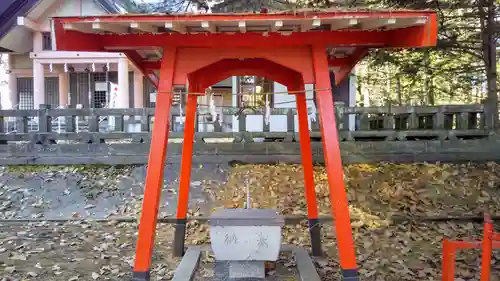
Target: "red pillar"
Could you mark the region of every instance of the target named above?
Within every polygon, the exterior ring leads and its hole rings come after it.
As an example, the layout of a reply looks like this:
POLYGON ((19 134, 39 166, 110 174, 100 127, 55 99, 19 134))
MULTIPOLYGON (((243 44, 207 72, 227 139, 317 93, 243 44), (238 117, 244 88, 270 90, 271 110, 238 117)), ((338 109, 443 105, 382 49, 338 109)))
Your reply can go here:
POLYGON ((326 51, 325 46, 312 46, 312 54, 316 85, 316 95, 317 107, 320 114, 320 123, 326 168, 328 177, 328 182, 330 190, 331 211, 335 218, 334 230, 336 234, 343 280, 355 281, 359 280, 356 263, 355 251, 350 220, 347 195, 345 188, 344 177, 339 144, 337 128, 335 117, 334 106, 331 88, 326 51))
MULTIPOLYGON (((306 92, 302 92, 295 94, 299 128, 301 155, 304 177, 305 194, 307 205, 309 229, 311 240, 312 256, 321 256, 323 255, 321 243, 321 226, 318 219, 318 209, 315 189, 313 165, 311 144, 310 139, 309 126, 307 109, 306 96, 306 92)), ((292 91, 304 91, 304 86, 303 82, 298 89, 289 89, 292 91)))
POLYGON ((485 214, 485 220, 483 234, 482 249, 481 268, 480 281, 490 281, 491 275, 491 270, 492 250, 493 248, 492 237, 494 233, 494 228, 493 223, 489 214, 485 214))
POLYGON ((150 280, 150 272, 152 254, 156 230, 157 217, 159 204, 163 183, 164 167, 167 149, 169 129, 170 125, 170 112, 172 100, 173 82, 175 67, 176 53, 176 49, 164 47, 163 52, 163 57, 160 72, 160 76, 155 115, 155 121, 153 128, 146 179, 144 197, 142 205, 142 211, 140 220, 133 277, 133 281, 146 281, 150 280))
MULTIPOLYGON (((198 95, 194 94, 188 94, 186 104, 186 116, 184 130, 183 151, 182 149, 181 170, 178 197, 174 243, 174 255, 180 257, 184 255, 185 240, 188 205, 189 197, 190 179, 192 164, 193 144, 194 142, 197 101, 198 95)), ((191 91, 200 92, 198 87, 192 87, 191 91)))
POLYGON ((442 256, 442 281, 451 281, 455 280, 454 275, 456 250, 452 241, 446 239, 443 241, 442 256))

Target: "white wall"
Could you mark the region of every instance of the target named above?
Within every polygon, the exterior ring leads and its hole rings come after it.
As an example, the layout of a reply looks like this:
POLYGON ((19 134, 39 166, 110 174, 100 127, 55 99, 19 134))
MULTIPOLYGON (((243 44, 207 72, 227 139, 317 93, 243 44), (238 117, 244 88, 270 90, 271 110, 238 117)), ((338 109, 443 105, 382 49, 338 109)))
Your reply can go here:
POLYGON ((33 65, 33 61, 29 56, 29 54, 22 54, 18 55, 11 55, 13 69, 32 69, 33 65))
POLYGON ((56 11, 55 15, 60 17, 63 16, 88 16, 103 15, 107 14, 105 10, 98 4, 93 0, 64 0, 64 4, 56 11))
POLYGON ((4 100, 8 98, 9 92, 8 82, 9 76, 6 72, 8 69, 8 65, 7 61, 8 59, 8 55, 6 54, 0 54, 0 104, 2 104, 1 108, 3 109, 6 108, 4 104, 4 100))
MULTIPOLYGON (((296 108, 295 95, 285 93, 288 91, 286 86, 283 85, 276 82, 274 82, 274 96, 274 108, 296 108)), ((308 106, 311 106, 313 102, 312 100, 314 95, 313 96, 314 84, 305 84, 306 96, 308 106)))
POLYGON ((276 82, 274 82, 274 107, 277 108, 294 108, 295 106, 295 97, 294 95, 290 95, 286 93, 288 91, 286 86, 283 85, 276 82))
POLYGON ((104 15, 108 13, 97 3, 93 0, 62 0, 62 4, 59 8, 55 10, 55 12, 49 15, 48 18, 43 20, 43 26, 42 28, 46 30, 50 30, 50 23, 49 18, 54 17, 77 16, 93 16, 104 15))

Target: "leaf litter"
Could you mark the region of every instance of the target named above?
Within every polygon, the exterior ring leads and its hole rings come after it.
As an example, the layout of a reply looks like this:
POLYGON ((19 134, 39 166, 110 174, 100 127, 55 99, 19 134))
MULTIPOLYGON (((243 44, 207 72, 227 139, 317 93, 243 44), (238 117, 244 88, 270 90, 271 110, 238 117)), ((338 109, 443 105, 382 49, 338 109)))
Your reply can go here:
MULTIPOLYGON (((344 169, 359 271, 362 280, 441 280, 441 244, 443 238, 462 239, 481 239, 482 224, 466 222, 446 222, 436 223, 412 222, 398 223, 392 220, 397 216, 447 216, 480 215, 485 209, 494 214, 500 214, 499 186, 500 168, 495 162, 481 165, 469 164, 454 165, 448 164, 431 165, 427 164, 398 165, 392 164, 362 165, 348 165, 344 169)), ((137 234, 137 222, 125 223, 114 220, 107 223, 81 222, 53 223, 49 222, 23 223, 0 223, 0 276, 14 280, 121 280, 131 277, 137 234)), ((239 165, 229 169, 226 180, 216 180, 212 177, 193 181, 192 188, 203 188, 215 206, 232 208, 244 206, 246 185, 251 189, 252 207, 275 208, 284 215, 307 215, 302 169, 299 165, 239 165)), ((172 257, 173 228, 169 225, 158 225, 153 256, 152 280, 170 280, 179 260, 172 257)), ((335 233, 330 223, 324 223, 322 232, 323 245, 327 258, 317 260, 317 267, 324 280, 339 280, 339 269, 335 233)), ((121 170, 111 168, 112 174, 105 177, 110 168, 99 168, 88 174, 80 187, 92 196, 100 194, 98 190, 93 190, 93 182, 100 181, 100 187, 116 190, 116 177, 125 177, 131 169, 121 170)), ((480 250, 463 250, 457 257, 456 280, 479 280, 480 250)), ((317 165, 314 169, 318 208, 321 215, 329 215, 330 211, 328 183, 325 168, 317 165)), ((284 227, 283 242, 307 247, 310 243, 306 223, 284 227)), ((208 225, 191 220, 188 224, 188 244, 203 244, 209 242, 208 225)), ((0 204, 6 212, 16 213, 13 194, 26 194, 30 191, 4 184, 0 189, 0 204)), ((124 201, 112 214, 139 216, 142 194, 137 191, 135 196, 124 201)), ((209 211, 201 205, 191 204, 189 216, 208 216, 209 211)), ((65 173, 51 170, 39 173, 42 177, 50 178, 49 173, 59 176, 74 172, 70 167, 65 173)), ((495 274, 491 280, 498 281, 500 269, 499 259, 494 257, 493 266, 495 274)), ((29 201, 37 206, 47 204, 45 200, 33 198, 29 201)), ((78 192, 68 187, 61 189, 62 196, 78 192)), ((176 189, 178 181, 164 189, 176 189)))
MULTIPOLYGON (((360 275, 362 280, 441 280, 441 246, 443 238, 456 239, 480 239, 483 227, 481 223, 460 223, 454 222, 432 223, 414 222, 400 223, 392 222, 395 216, 415 217, 420 216, 436 217, 478 215, 487 210, 493 214, 499 214, 500 206, 500 166, 494 163, 481 165, 471 164, 452 165, 448 164, 411 164, 405 165, 387 164, 365 165, 349 165, 344 168, 345 180, 360 275)), ((308 215, 304 193, 303 173, 301 165, 241 165, 233 168, 225 185, 208 181, 204 185, 208 193, 226 208, 243 207, 246 200, 245 190, 248 184, 251 191, 252 207, 263 208, 276 208, 282 215, 308 215)), ((323 224, 322 235, 323 246, 328 258, 318 269, 325 280, 340 280, 335 233, 331 223, 323 224)), ((459 253, 457 261, 456 277, 468 280, 479 280, 480 258, 480 250, 464 250, 459 253)), ((328 180, 325 167, 317 166, 314 169, 315 190, 320 215, 329 215, 331 210, 328 180)), ((283 242, 307 247, 310 243, 307 222, 294 226, 285 226, 283 242)), ((493 257, 496 277, 500 274, 500 259, 493 257)))

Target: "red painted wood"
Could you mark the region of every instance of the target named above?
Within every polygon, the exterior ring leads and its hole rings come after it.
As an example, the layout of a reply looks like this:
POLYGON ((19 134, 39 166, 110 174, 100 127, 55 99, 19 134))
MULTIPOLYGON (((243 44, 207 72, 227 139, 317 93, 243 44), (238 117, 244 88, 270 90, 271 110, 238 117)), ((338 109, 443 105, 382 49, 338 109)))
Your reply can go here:
MULTIPOLYGON (((315 12, 311 11, 304 12, 298 11, 294 12, 290 11, 289 12, 260 14, 254 13, 237 13, 231 14, 225 13, 219 14, 215 13, 209 14, 195 14, 153 15, 149 14, 127 15, 106 15, 85 17, 85 21, 92 22, 98 21, 103 23, 110 22, 154 22, 177 21, 189 22, 208 21, 230 21, 253 20, 310 20, 316 18, 320 19, 325 18, 340 17, 338 18, 354 17, 390 18, 426 17, 425 16, 435 15, 435 12, 431 11, 399 10, 385 11, 346 11, 337 10, 333 11, 319 11, 315 12)), ((54 19, 58 20, 62 19, 67 22, 81 22, 83 17, 55 17, 54 19)))

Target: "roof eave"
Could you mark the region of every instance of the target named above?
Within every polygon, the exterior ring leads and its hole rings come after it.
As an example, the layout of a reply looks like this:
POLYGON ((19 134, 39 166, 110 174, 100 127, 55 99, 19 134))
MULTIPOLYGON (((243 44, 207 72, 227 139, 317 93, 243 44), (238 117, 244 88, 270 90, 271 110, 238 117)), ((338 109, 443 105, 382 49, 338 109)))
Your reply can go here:
POLYGON ((34 7, 36 3, 41 0, 26 0, 24 1, 17 1, 12 4, 5 12, 0 15, 0 30, 0 39, 2 39, 6 34, 10 32, 17 22, 17 16, 24 16, 34 7))

